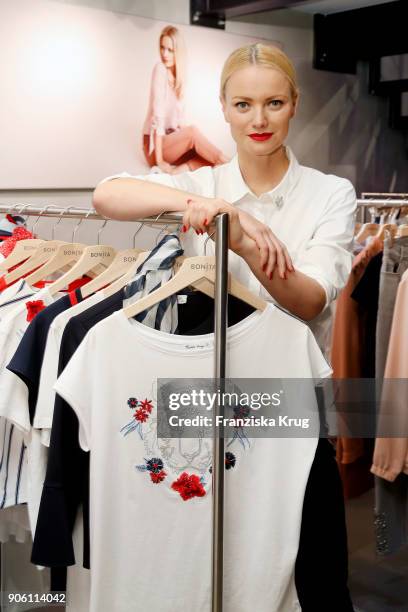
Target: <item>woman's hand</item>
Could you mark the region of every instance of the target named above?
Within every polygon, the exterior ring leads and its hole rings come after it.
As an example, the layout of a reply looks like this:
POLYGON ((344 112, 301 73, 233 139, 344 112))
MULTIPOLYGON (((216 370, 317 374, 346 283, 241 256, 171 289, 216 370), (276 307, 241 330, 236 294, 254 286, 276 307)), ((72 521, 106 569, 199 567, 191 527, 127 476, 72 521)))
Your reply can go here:
POLYGON ((187 200, 188 205, 183 216, 183 232, 191 229, 195 230, 198 235, 207 232, 209 235, 215 231, 215 222, 214 217, 220 213, 228 213, 229 217, 229 248, 239 254, 244 248, 249 246, 249 242, 252 242, 242 229, 239 217, 238 212, 235 208, 223 200, 217 198, 213 199, 197 197, 197 198, 187 200))
POLYGON ((247 248, 258 248, 260 255, 260 265, 268 277, 272 279, 274 270, 277 266, 282 279, 286 277, 286 270, 293 271, 293 264, 285 246, 273 233, 270 228, 245 211, 239 211, 234 207, 221 199, 197 198, 188 200, 188 206, 183 216, 183 231, 187 231, 191 226, 198 234, 206 232, 210 234, 215 230, 215 223, 214 218, 218 213, 225 212, 229 214, 230 227, 229 232, 229 248, 239 255, 247 248))
POLYGON ((163 160, 163 161, 157 163, 157 165, 162 172, 173 174, 172 173, 174 169, 174 166, 173 166, 169 163, 163 160))
POLYGON ((295 271, 289 254, 285 246, 276 236, 269 227, 245 211, 238 211, 241 226, 244 231, 256 244, 260 252, 260 265, 270 279, 272 277, 275 266, 277 266, 281 278, 285 278, 286 271, 295 271))

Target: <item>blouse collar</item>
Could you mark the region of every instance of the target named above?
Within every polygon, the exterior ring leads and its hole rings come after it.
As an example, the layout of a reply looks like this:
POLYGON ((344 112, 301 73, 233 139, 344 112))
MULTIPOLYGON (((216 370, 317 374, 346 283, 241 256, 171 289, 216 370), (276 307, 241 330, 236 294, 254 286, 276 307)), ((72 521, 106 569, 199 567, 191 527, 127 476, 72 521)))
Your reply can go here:
POLYGON ((301 167, 291 149, 286 145, 286 152, 289 159, 289 165, 285 174, 279 183, 271 190, 262 194, 258 197, 253 193, 245 182, 239 166, 238 154, 235 154, 231 160, 226 164, 220 167, 221 172, 219 177, 220 183, 220 189, 218 193, 222 192, 221 197, 230 203, 237 203, 243 198, 249 195, 259 201, 274 204, 279 210, 285 204, 285 200, 300 177, 301 171, 301 167))

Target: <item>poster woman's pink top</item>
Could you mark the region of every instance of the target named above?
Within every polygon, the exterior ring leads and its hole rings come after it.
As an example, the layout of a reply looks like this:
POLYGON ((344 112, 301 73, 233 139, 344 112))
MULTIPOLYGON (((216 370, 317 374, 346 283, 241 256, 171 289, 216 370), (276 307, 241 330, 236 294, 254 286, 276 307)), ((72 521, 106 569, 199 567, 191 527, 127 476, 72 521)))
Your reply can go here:
POLYGON ((155 131, 159 135, 165 135, 169 131, 178 130, 184 123, 184 100, 179 100, 174 90, 169 83, 167 69, 161 61, 155 65, 153 70, 151 84, 149 104, 147 114, 143 128, 143 134, 150 134, 149 151, 149 156, 154 149, 154 135, 155 131))
MULTIPOLYGON (((408 428, 408 414, 406 396, 401 386, 397 383, 386 385, 386 379, 399 379, 406 380, 408 376, 408 358, 407 354, 408 338, 408 271, 403 274, 398 287, 394 310, 384 377, 384 386, 382 396, 382 405, 389 411, 384 414, 384 419, 392 417, 392 432, 401 431, 405 437, 377 437, 375 444, 373 463, 371 470, 373 474, 390 482, 394 481, 401 472, 408 475, 408 439, 406 435, 408 428)), ((380 427, 382 415, 380 411, 379 420, 380 427)))

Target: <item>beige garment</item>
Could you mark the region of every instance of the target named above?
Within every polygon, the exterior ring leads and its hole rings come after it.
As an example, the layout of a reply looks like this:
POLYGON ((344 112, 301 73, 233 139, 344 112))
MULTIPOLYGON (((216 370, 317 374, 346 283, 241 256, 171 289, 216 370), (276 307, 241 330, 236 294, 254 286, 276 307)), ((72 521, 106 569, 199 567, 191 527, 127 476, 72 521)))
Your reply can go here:
MULTIPOLYGON (((408 269, 403 275, 399 284, 394 310, 388 351, 384 376, 384 386, 381 400, 382 406, 386 405, 392 407, 392 414, 384 414, 386 410, 380 411, 379 428, 384 427, 384 432, 388 426, 394 431, 408 432, 408 412, 406 394, 401 392, 402 385, 392 384, 387 385, 387 379, 408 379, 408 269), (386 420, 392 418, 392 422, 386 420)), ((399 438, 393 437, 380 437, 376 439, 371 473, 392 483, 401 472, 408 474, 408 437, 399 438)))

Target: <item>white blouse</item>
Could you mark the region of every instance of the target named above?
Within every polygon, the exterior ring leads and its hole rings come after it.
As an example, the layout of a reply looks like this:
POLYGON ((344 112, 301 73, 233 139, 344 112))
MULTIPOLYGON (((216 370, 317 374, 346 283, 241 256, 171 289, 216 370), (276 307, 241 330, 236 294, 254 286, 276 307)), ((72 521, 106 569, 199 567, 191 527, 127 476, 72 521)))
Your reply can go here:
MULTIPOLYGON (((109 177, 104 181, 116 178, 136 178, 155 182, 203 196, 221 198, 240 209, 246 211, 268 226, 286 246, 296 269, 319 282, 326 294, 326 305, 323 311, 309 324, 325 356, 329 357, 332 311, 330 306, 346 283, 351 270, 352 260, 351 246, 354 232, 356 205, 356 195, 353 185, 346 179, 326 174, 314 169, 300 165, 290 148, 285 147, 290 162, 287 172, 276 187, 258 197, 252 193, 242 177, 237 153, 227 164, 215 167, 206 166, 197 170, 174 175, 166 174, 132 175, 125 173, 109 177)), ((229 271, 252 291, 268 301, 276 302, 259 281, 243 258, 229 250, 229 271)), ((179 235, 185 255, 203 255, 206 235, 197 235, 193 229, 179 235)), ((206 254, 213 255, 216 247, 210 239, 207 243, 206 254)))
POLYGON ((149 149, 149 156, 154 149, 154 133, 164 136, 169 129, 176 131, 185 123, 184 118, 184 99, 179 99, 176 94, 174 88, 170 86, 167 69, 161 61, 155 65, 152 75, 149 103, 147 113, 143 127, 143 134, 150 134, 149 149))

